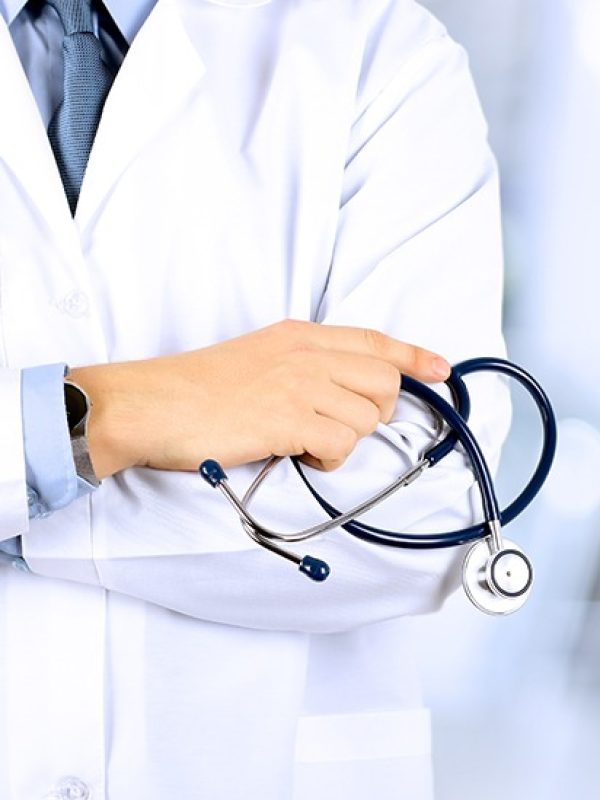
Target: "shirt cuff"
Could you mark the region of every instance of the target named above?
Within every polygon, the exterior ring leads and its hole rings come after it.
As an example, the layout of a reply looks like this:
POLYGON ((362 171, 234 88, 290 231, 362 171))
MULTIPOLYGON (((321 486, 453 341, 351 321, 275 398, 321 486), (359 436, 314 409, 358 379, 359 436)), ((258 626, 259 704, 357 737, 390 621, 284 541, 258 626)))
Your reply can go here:
POLYGON ((64 395, 64 377, 67 371, 66 365, 61 363, 34 367, 22 370, 22 413, 29 517, 39 518, 67 505, 81 495, 89 493, 94 487, 86 481, 77 477, 66 415, 64 395))

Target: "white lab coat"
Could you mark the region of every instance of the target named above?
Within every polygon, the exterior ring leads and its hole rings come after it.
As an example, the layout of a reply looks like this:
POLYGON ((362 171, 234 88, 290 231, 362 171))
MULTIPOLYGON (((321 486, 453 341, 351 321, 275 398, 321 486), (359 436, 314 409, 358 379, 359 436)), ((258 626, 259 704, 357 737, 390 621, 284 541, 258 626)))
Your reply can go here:
MULTIPOLYGON (((248 539, 223 499, 195 476, 134 468, 105 481, 99 491, 44 519, 27 521, 20 417, 19 368, 64 360, 73 365, 149 357, 198 348, 288 317, 373 327, 442 352, 451 360, 503 351, 500 330, 501 260, 496 170, 463 52, 425 11, 408 0, 273 0, 261 3, 160 0, 125 59, 108 98, 73 223, 42 124, 6 27, 0 24, 0 275, 1 297, 0 538, 20 532, 31 575, 0 567, 0 796, 4 800, 73 797, 157 800, 318 800, 335 797, 421 800, 431 796, 429 724, 412 667, 407 617, 435 610, 456 583, 456 551, 416 552, 374 547, 338 532, 300 549, 328 559, 333 573, 325 584, 315 585, 248 539)), ((362 443, 343 470, 318 478, 329 495, 344 506, 407 466, 428 436, 430 415, 402 400, 390 432, 398 448, 372 438, 362 443)), ((374 516, 395 529, 444 530, 471 519, 470 476, 457 453, 374 516)), ((255 509, 280 527, 298 527, 320 516, 295 475, 283 466, 264 489, 255 509)), ((507 401, 501 383, 481 377, 473 381, 474 427, 490 457, 495 458, 507 424, 507 401)), ((230 470, 234 486, 244 488, 257 468, 230 470)))

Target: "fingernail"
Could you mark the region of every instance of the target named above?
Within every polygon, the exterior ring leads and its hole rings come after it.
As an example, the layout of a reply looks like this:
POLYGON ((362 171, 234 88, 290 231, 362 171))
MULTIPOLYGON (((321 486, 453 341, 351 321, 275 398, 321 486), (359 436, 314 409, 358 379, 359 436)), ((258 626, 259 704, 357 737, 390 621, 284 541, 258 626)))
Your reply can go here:
POLYGON ((438 378, 443 380, 447 379, 449 375, 451 370, 450 366, 446 360, 440 357, 437 357, 433 359, 431 366, 433 374, 438 378))

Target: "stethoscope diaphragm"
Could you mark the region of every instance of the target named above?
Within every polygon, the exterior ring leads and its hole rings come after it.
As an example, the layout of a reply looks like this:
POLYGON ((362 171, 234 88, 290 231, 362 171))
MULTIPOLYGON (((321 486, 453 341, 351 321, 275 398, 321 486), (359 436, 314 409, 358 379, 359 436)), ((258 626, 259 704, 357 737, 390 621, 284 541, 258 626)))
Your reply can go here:
POLYGON ((520 609, 529 596, 534 576, 532 564, 523 551, 512 541, 503 538, 503 548, 494 553, 490 538, 478 542, 470 547, 463 562, 462 579, 464 589, 469 599, 479 610, 491 615, 507 615, 520 609))

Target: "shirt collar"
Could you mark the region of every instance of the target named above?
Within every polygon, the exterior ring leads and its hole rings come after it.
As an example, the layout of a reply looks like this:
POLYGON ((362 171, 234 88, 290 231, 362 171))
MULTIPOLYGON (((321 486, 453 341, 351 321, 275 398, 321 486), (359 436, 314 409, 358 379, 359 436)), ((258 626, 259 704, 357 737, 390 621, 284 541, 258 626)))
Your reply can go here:
MULTIPOLYGON (((104 0, 105 5, 127 42, 131 43, 155 4, 157 0, 104 0)), ((26 0, 0 0, 0 14, 5 18, 6 24, 10 26, 26 4, 26 0)))

